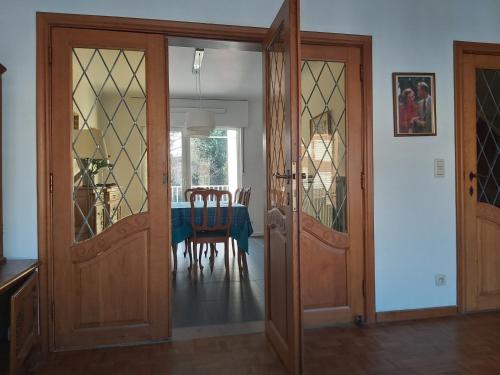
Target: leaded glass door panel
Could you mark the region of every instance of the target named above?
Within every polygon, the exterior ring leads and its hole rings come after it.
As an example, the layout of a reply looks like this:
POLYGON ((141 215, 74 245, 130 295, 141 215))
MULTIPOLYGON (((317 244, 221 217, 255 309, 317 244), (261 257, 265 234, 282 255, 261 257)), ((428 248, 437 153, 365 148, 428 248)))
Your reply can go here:
POLYGON ((167 168, 167 123, 166 108, 167 92, 165 39, 157 35, 55 28, 52 34, 53 61, 52 66, 52 136, 53 224, 55 229, 53 238, 54 268, 54 346, 58 349, 90 347, 165 339, 169 337, 169 220, 167 168))
POLYGON ((263 46, 265 65, 266 128, 267 202, 265 246, 266 298, 265 331, 268 339, 291 374, 299 374, 301 368, 300 295, 298 280, 298 249, 297 232, 298 228, 297 193, 298 180, 294 178, 298 173, 297 167, 298 156, 297 141, 299 118, 299 57, 300 39, 298 5, 298 0, 285 0, 271 26, 263 46))
POLYGON ((466 285, 465 306, 467 311, 487 310, 500 308, 500 274, 498 270, 500 263, 500 104, 500 56, 467 55, 463 69, 464 93, 464 166, 463 181, 465 195, 464 199, 465 243, 466 285))
POLYGON ((303 45, 301 67, 301 117, 300 130, 301 206, 302 214, 300 240, 301 244, 301 282, 302 302, 304 307, 303 320, 305 329, 315 326, 351 322, 364 316, 363 279, 363 234, 362 155, 360 49, 353 47, 334 47, 303 45))

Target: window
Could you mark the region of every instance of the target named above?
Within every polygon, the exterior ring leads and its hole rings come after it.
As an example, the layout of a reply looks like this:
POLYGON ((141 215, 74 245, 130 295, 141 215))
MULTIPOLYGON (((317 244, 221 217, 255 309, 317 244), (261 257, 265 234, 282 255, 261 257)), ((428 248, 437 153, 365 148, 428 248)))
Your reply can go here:
POLYGON ((215 129, 208 138, 190 138, 191 166, 191 186, 213 186, 226 188, 229 184, 228 179, 228 147, 227 130, 223 129, 215 129))
POLYGON ((183 200, 183 191, 182 187, 183 183, 183 140, 181 131, 170 131, 170 158, 171 180, 172 197, 172 201, 175 202, 183 200))
POLYGON ((197 137, 187 138, 183 136, 181 131, 172 131, 170 141, 172 201, 175 202, 184 200, 184 190, 191 187, 207 187, 234 192, 237 188, 241 179, 240 156, 240 132, 236 129, 217 128, 207 137, 197 137))

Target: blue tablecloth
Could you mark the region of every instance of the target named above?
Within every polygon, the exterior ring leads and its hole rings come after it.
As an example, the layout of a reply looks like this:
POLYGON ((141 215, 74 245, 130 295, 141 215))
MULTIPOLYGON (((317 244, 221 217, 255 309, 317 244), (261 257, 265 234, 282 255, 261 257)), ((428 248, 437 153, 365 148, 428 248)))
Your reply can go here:
MULTIPOLYGON (((189 202, 173 202, 171 207, 172 229, 172 245, 178 244, 192 235, 191 218, 191 207, 189 202)), ((248 253, 248 238, 254 232, 249 218, 248 208, 241 204, 235 203, 232 206, 233 216, 230 232, 231 237, 237 240, 238 248, 248 253)), ((216 207, 215 202, 209 202, 208 207, 209 225, 213 225, 215 219, 216 207)), ((202 202, 196 204, 195 215, 195 219, 196 223, 201 223, 202 219, 202 202)), ((227 206, 221 203, 222 217, 222 221, 224 224, 227 217, 227 206)))

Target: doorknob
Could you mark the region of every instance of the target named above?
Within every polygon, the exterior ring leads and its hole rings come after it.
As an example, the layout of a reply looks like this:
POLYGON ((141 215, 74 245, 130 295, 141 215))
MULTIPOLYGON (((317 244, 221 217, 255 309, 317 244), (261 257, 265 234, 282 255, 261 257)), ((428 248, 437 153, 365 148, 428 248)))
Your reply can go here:
POLYGON ((469 180, 471 181, 476 178, 477 178, 477 174, 476 174, 471 171, 469 174, 469 180))

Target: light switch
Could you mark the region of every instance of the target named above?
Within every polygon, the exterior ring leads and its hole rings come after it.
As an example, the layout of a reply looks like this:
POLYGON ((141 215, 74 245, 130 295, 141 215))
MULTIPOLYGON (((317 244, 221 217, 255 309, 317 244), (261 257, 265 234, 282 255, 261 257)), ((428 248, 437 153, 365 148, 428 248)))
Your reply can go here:
POLYGON ((434 177, 445 177, 445 160, 443 159, 434 159, 434 177))

